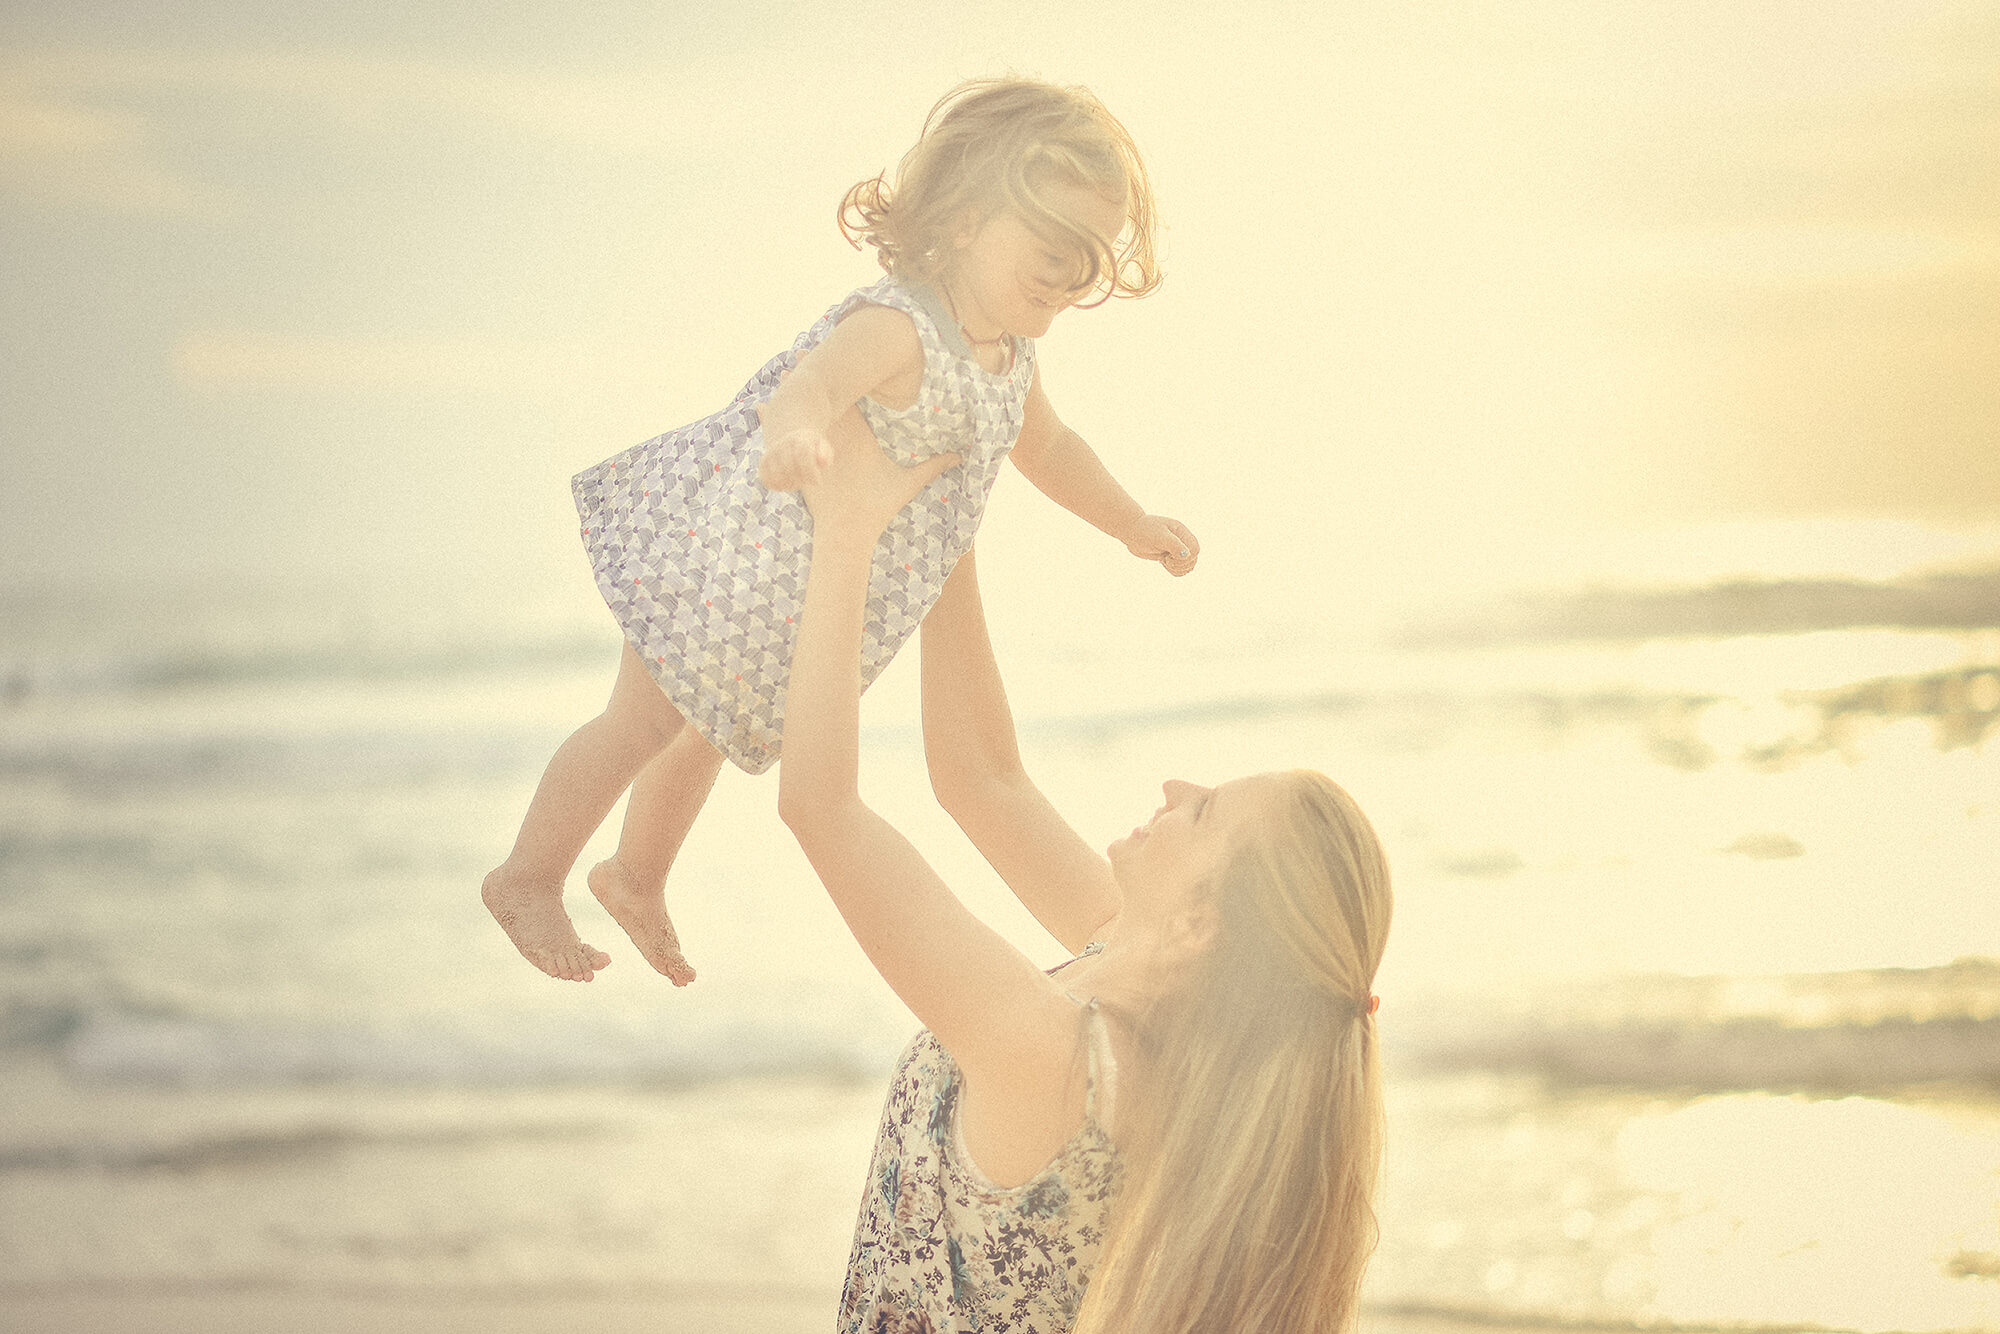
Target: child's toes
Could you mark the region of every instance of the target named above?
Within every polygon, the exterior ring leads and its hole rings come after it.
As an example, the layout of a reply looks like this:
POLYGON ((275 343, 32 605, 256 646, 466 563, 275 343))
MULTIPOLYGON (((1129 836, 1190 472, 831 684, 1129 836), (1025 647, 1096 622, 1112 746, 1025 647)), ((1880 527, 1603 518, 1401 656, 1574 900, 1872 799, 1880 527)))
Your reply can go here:
POLYGON ((600 950, 585 944, 584 948, 586 965, 593 970, 600 970, 608 966, 611 961, 611 956, 600 950))

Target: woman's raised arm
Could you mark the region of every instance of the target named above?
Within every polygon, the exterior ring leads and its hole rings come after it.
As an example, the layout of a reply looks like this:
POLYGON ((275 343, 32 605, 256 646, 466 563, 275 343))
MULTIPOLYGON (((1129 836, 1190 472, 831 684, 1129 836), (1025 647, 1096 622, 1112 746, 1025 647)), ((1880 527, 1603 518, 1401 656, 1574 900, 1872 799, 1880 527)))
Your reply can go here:
POLYGON ((818 480, 804 489, 814 520, 812 560, 787 693, 778 808, 873 966, 969 1074, 1006 1096, 1008 1090, 1045 1090, 1062 1079, 1073 1059, 1079 1030, 1074 1003, 1026 957, 966 910, 906 839, 862 801, 857 789, 860 643, 872 550, 888 521, 951 457, 903 469, 887 459, 866 433, 835 432, 830 462, 818 480))
POLYGON ((959 560, 922 627, 922 707, 926 754, 934 790, 941 804, 1038 921, 1072 953, 1080 952, 1099 928, 1117 914, 1121 900, 1107 859, 1087 845, 1034 784, 1022 765, 1013 722, 984 619, 973 551, 959 560))

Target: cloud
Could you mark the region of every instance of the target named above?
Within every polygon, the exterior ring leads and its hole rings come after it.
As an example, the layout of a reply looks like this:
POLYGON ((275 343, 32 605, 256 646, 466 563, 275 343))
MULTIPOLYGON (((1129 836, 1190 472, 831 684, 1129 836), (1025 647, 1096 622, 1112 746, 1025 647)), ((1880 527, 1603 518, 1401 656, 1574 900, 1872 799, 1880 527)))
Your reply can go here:
POLYGON ((1955 273, 1976 279, 2000 270, 2000 240, 1968 230, 1801 224, 1644 229, 1613 234, 1579 259, 1598 268, 1606 278, 1684 280, 1738 284, 1776 284, 1881 279, 1955 273))
POLYGON ((201 155, 225 134, 235 155, 246 132, 280 145, 321 129, 363 143, 443 136, 457 144, 486 141, 572 153, 625 155, 685 163, 718 152, 706 109, 729 105, 733 137, 785 134, 788 128, 771 99, 746 98, 721 72, 634 67, 590 72, 396 55, 278 48, 206 51, 118 50, 16 52, 0 58, 0 188, 38 201, 146 213, 216 212, 240 202, 241 190, 206 181, 177 164, 201 155))
POLYGON ((53 96, 84 98, 166 93, 189 94, 239 104, 263 98, 310 109, 352 128, 391 130, 416 122, 434 124, 439 116, 466 123, 506 128, 556 143, 642 150, 698 146, 707 131, 689 113, 711 99, 726 99, 733 115, 756 114, 756 104, 719 75, 700 70, 631 69, 602 73, 441 60, 417 56, 281 48, 192 52, 122 51, 32 54, 0 67, 0 80, 53 96))
POLYGON ((0 189, 47 203, 90 206, 118 212, 184 214, 225 202, 226 195, 203 190, 154 161, 156 128, 142 116, 39 93, 32 89, 0 90, 0 189))
POLYGON ((127 148, 142 135, 137 118, 65 104, 15 92, 0 92, 0 153, 26 155, 48 153, 100 151, 127 148))
POLYGON ((274 392, 307 393, 483 392, 517 397, 539 385, 553 386, 640 380, 658 372, 658 357, 646 348, 575 341, 533 341, 470 337, 316 337, 254 332, 209 330, 184 333, 171 348, 171 368, 177 381, 190 390, 206 393, 274 392))

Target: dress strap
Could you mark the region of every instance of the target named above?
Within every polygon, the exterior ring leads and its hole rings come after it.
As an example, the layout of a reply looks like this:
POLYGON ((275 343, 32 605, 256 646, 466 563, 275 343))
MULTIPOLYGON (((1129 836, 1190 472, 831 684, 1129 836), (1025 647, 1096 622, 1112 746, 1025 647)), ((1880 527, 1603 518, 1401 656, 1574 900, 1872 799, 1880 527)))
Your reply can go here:
POLYGON ((861 304, 879 305, 898 310, 911 317, 928 355, 933 349, 948 350, 945 331, 931 302, 925 300, 921 289, 913 289, 892 276, 886 275, 872 286, 852 292, 829 313, 833 323, 843 319, 861 304))
POLYGON ((1088 1058, 1088 1067, 1085 1108, 1086 1117, 1108 1128, 1113 1116, 1116 1075, 1116 1058, 1111 1044, 1108 1023, 1097 999, 1093 998, 1085 1004, 1085 1028, 1088 1058))

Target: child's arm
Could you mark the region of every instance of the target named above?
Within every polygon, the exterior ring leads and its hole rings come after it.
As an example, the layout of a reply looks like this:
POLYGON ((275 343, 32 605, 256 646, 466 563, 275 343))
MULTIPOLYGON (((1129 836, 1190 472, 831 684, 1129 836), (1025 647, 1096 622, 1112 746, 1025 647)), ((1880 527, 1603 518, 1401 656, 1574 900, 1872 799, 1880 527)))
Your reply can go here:
POLYGON ((840 321, 821 343, 802 356, 771 397, 758 408, 764 447, 758 478, 770 490, 793 490, 816 479, 830 457, 827 433, 837 419, 855 412, 855 403, 866 395, 893 401, 916 396, 923 371, 923 347, 910 317, 890 308, 865 303, 840 321))
POLYGON ((1072 953, 1079 953, 1100 927, 1118 913, 1122 899, 1106 858, 1087 845, 1041 793, 1023 767, 1011 716, 984 619, 971 550, 954 567, 937 602, 922 623, 922 713, 926 754, 933 788, 941 804, 1039 922, 1072 953))
POLYGON ((1135 556, 1160 562, 1172 575, 1184 575, 1193 569, 1201 548, 1191 532, 1176 520, 1147 514, 1115 479, 1084 440, 1060 421, 1041 386, 1038 367, 1026 399, 1022 427, 1011 457, 1022 472, 1045 496, 1126 545, 1135 556))

